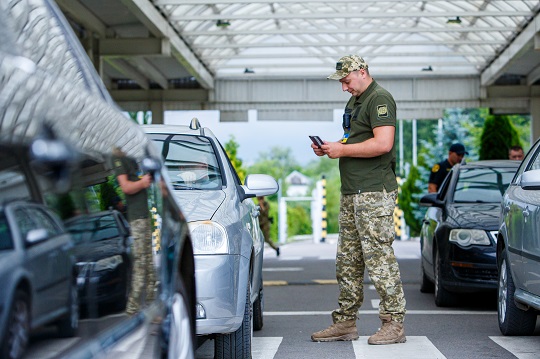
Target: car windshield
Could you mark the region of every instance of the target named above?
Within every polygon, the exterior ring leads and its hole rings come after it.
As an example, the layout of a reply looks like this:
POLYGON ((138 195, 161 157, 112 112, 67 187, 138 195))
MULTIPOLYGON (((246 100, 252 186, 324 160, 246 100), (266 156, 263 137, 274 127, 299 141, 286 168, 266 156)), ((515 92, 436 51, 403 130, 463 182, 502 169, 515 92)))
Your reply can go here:
POLYGON ((210 139, 204 136, 160 134, 153 134, 151 137, 164 158, 165 164, 175 190, 217 190, 222 188, 222 178, 219 164, 210 139))
POLYGON ((514 176, 516 168, 491 168, 485 167, 483 168, 464 168, 460 170, 459 177, 454 194, 454 203, 498 203, 502 200, 502 196, 514 176))
POLYGON ((69 221, 65 224, 68 230, 72 235, 74 243, 80 243, 84 241, 96 242, 112 238, 119 237, 120 235, 116 220, 113 215, 107 215, 98 217, 91 218, 84 216, 79 217, 75 220, 69 221))

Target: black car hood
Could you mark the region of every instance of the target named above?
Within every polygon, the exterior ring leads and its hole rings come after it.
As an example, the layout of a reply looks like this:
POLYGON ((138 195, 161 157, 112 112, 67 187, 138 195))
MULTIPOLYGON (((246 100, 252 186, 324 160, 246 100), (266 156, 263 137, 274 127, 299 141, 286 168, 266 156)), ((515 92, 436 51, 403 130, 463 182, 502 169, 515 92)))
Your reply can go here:
POLYGON ((487 204, 475 203, 457 204, 455 203, 448 206, 448 213, 447 222, 454 227, 465 228, 473 228, 489 230, 497 230, 499 225, 500 209, 500 204, 492 203, 487 204))
POLYGON ((114 238, 92 242, 86 242, 78 244, 74 247, 74 252, 77 262, 93 262, 98 260, 116 255, 121 255, 123 251, 120 237, 116 237, 114 238))

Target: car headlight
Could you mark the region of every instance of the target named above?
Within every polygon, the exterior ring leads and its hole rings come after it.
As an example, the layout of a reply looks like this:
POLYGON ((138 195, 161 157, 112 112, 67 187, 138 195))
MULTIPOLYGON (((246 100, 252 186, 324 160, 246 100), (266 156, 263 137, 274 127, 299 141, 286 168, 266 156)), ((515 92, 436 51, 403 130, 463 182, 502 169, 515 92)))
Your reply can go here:
POLYGON ((113 270, 122 263, 123 263, 123 258, 119 255, 115 255, 113 256, 101 259, 96 262, 94 267, 94 271, 113 270))
POLYGON ((462 246, 481 245, 490 245, 490 241, 488 235, 484 230, 470 229, 454 229, 450 231, 449 241, 457 243, 462 246))
POLYGON ((192 222, 188 224, 192 238, 195 254, 224 254, 228 253, 228 241, 226 232, 223 226, 211 221, 202 221, 200 222, 192 222))

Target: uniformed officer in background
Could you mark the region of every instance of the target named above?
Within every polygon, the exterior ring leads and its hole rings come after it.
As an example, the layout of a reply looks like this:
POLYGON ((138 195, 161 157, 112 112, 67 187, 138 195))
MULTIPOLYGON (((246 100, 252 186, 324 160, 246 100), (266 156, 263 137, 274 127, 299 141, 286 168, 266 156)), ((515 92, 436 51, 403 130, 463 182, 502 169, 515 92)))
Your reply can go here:
POLYGON ((127 156, 118 149, 114 149, 114 163, 117 180, 125 196, 127 204, 127 215, 133 238, 133 267, 131 287, 126 308, 126 314, 133 315, 142 309, 143 303, 150 304, 155 298, 155 289, 156 279, 152 248, 152 237, 148 203, 148 196, 147 189, 152 185, 152 178, 150 174, 142 174, 135 160, 127 156))
POLYGON ((279 256, 280 254, 280 249, 272 240, 270 236, 270 225, 272 221, 269 216, 270 204, 266 201, 264 196, 258 196, 259 212, 259 225, 263 233, 265 242, 272 248, 276 251, 276 255, 279 256))
POLYGON ((396 161, 394 144, 396 123, 396 104, 391 94, 377 83, 370 75, 367 62, 356 54, 340 58, 336 65, 336 72, 327 78, 340 81, 342 89, 352 95, 347 104, 343 120, 344 135, 339 142, 326 142, 321 146, 310 145, 316 155, 338 158, 341 181, 341 194, 339 220, 339 235, 336 259, 336 274, 340 291, 338 302, 339 308, 332 312, 333 323, 330 327, 312 334, 311 340, 324 342, 344 340, 355 340, 359 337, 356 325, 357 316, 364 299, 363 279, 366 268, 380 298, 379 314, 382 324, 379 330, 368 339, 368 344, 385 344, 402 343, 406 341, 403 324, 405 312, 405 301, 399 268, 392 246, 395 237, 393 214, 396 203, 398 186, 395 173, 396 161))
POLYGON ((441 185, 451 169, 454 165, 461 162, 465 154, 468 154, 463 144, 459 143, 455 143, 450 146, 447 159, 444 160, 436 164, 432 167, 428 183, 428 192, 433 193, 438 191, 441 185))

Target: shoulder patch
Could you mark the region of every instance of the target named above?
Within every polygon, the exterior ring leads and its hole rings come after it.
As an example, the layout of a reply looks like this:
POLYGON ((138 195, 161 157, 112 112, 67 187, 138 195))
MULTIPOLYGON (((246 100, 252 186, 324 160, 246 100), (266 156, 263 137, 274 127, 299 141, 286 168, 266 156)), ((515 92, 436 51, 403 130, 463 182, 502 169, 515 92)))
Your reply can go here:
POLYGON ((116 159, 114 162, 116 167, 121 167, 122 165, 120 160, 116 159))
POLYGON ((379 117, 388 117, 388 111, 387 104, 382 104, 384 105, 378 105, 377 108, 377 112, 379 117))
POLYGON ((439 164, 435 164, 432 168, 432 170, 431 171, 435 173, 439 171, 440 167, 440 165, 439 164))

